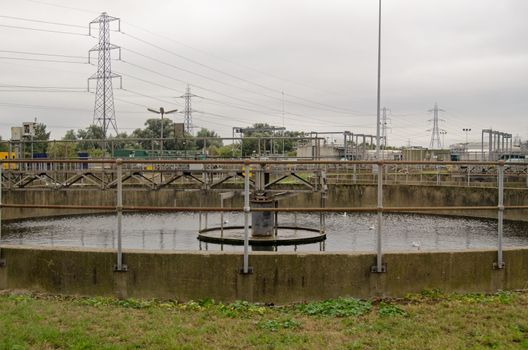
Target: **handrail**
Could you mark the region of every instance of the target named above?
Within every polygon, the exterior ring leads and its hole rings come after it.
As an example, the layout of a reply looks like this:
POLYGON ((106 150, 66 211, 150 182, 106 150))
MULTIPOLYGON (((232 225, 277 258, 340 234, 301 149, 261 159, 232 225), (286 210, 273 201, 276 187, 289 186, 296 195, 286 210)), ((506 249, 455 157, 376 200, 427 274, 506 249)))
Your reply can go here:
MULTIPOLYGON (((122 164, 228 164, 241 165, 245 164, 256 165, 326 165, 336 164, 343 165, 404 165, 456 165, 460 166, 469 165, 478 165, 497 166, 501 165, 516 166, 528 166, 528 162, 522 162, 508 163, 504 161, 415 161, 393 160, 308 160, 304 159, 298 160, 280 160, 234 159, 216 159, 212 160, 206 159, 202 160, 172 159, 146 160, 133 158, 135 159, 121 159, 122 164)), ((120 159, 50 159, 4 159, 0 160, 0 164, 37 163, 37 164, 64 163, 105 164, 116 164, 120 159)))

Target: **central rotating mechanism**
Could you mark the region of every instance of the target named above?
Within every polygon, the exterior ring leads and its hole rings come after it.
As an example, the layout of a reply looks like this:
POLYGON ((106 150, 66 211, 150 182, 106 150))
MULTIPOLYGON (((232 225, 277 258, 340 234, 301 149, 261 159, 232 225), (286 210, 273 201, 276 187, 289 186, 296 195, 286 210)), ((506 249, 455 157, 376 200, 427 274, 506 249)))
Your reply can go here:
MULTIPOLYGON (((320 194, 319 206, 324 208, 327 191, 326 177, 323 171, 316 169, 312 178, 306 179, 290 170, 287 175, 279 176, 272 180, 271 167, 261 164, 255 170, 251 169, 250 173, 251 179, 250 201, 251 215, 250 234, 249 243, 254 250, 262 250, 267 251, 274 250, 279 246, 293 246, 316 243, 320 243, 320 249, 324 251, 324 243, 326 239, 325 226, 325 217, 323 212, 319 212, 320 218, 318 227, 308 227, 297 224, 297 213, 294 213, 294 223, 286 225, 279 224, 279 211, 261 211, 257 209, 268 209, 279 208, 279 202, 293 196, 308 192, 320 194), (285 189, 280 182, 287 178, 291 178, 303 185, 303 189, 299 190, 290 185, 290 189, 285 189), (282 189, 275 189, 275 187, 283 187, 282 189)), ((203 214, 206 218, 206 228, 200 226, 198 238, 201 242, 226 245, 244 245, 244 226, 224 226, 225 222, 222 211, 220 226, 207 228, 207 213, 203 214)), ((226 192, 220 194, 221 207, 224 207, 224 200, 235 196, 235 192, 226 192)), ((242 171, 238 176, 244 176, 242 171)), ((200 213, 200 224, 202 219, 200 213)))

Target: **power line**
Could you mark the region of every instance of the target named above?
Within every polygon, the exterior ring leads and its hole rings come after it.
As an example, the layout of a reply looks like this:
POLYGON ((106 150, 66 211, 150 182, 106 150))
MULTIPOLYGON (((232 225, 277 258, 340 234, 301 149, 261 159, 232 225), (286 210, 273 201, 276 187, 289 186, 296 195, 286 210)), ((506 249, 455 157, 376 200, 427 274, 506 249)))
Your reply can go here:
POLYGON ((88 62, 71 61, 63 60, 56 60, 44 59, 28 58, 14 57, 0 56, 0 59, 10 60, 23 61, 35 61, 39 62, 58 63, 79 64, 88 64, 88 62))
POLYGON ((35 28, 30 27, 18 26, 0 24, 0 27, 4 27, 14 29, 18 29, 34 31, 45 32, 74 35, 83 36, 89 36, 88 34, 75 32, 63 31, 45 29, 35 28))
POLYGON ((22 92, 41 93, 54 93, 58 92, 75 93, 83 93, 87 91, 66 90, 35 90, 37 89, 29 90, 9 89, 0 88, 0 92, 16 92, 18 93, 22 92))
POLYGON ((26 1, 44 5, 60 8, 66 8, 64 9, 74 10, 86 13, 95 14, 96 14, 99 12, 86 9, 84 9, 76 7, 69 6, 56 4, 46 2, 37 0, 24 0, 26 1))
POLYGON ((17 20, 30 22, 39 23, 49 24, 63 26, 79 28, 81 28, 85 29, 86 27, 84 26, 72 24, 63 23, 47 21, 42 20, 25 18, 21 17, 10 16, 4 15, 0 15, 0 18, 4 18, 17 20))
MULTIPOLYGON (((154 100, 164 103, 169 104, 180 104, 174 101, 170 101, 158 98, 159 97, 156 97, 131 90, 127 88, 128 89, 122 88, 124 89, 120 89, 120 90, 132 93, 133 94, 144 97, 154 100)), ((145 107, 147 107, 146 105, 145 107)))
POLYGON ((89 109, 73 108, 65 107, 61 107, 42 105, 21 104, 13 103, 8 103, 0 102, 1 107, 2 106, 11 107, 22 108, 37 109, 58 110, 79 111, 90 111, 89 109))
POLYGON ((20 51, 4 50, 0 50, 0 52, 7 53, 21 54, 32 55, 43 56, 56 57, 73 58, 77 58, 86 59, 86 56, 65 55, 61 54, 42 53, 38 52, 20 51))
MULTIPOLYGON (((88 112, 92 112, 92 109, 75 108, 55 106, 43 105, 24 104, 10 103, 0 102, 0 106, 11 107, 16 108, 33 109, 54 110, 77 111, 88 112)), ((142 112, 122 110, 121 109, 120 113, 128 113, 133 114, 138 113, 145 114, 142 112)))
MULTIPOLYGON (((290 83, 299 86, 311 89, 315 91, 322 91, 326 93, 333 94, 337 93, 333 91, 329 91, 311 86, 305 83, 299 82, 278 76, 271 73, 260 70, 228 59, 194 47, 185 43, 175 40, 171 38, 151 31, 140 26, 134 24, 127 21, 123 21, 123 23, 140 30, 150 34, 185 47, 189 49, 214 58, 243 68, 281 81, 290 83)), ((345 94, 338 93, 343 96, 349 96, 345 94)))
POLYGON ((21 88, 40 89, 77 89, 86 91, 85 88, 79 87, 74 87, 54 86, 45 86, 25 85, 18 85, 10 84, 0 83, 0 87, 4 87, 21 88))
MULTIPOLYGON (((273 96, 269 95, 242 87, 237 85, 213 78, 209 76, 195 72, 189 69, 183 68, 156 58, 146 55, 134 50, 126 48, 123 48, 123 50, 128 51, 139 56, 146 58, 173 68, 202 78, 208 80, 224 85, 236 88, 245 91, 249 92, 256 95, 261 96, 272 99, 278 101, 283 102, 283 98, 278 96, 273 96)), ((294 104, 309 108, 333 112, 348 115, 352 113, 348 112, 332 110, 325 108, 316 107, 301 103, 289 100, 287 100, 290 104, 294 104)), ((295 98, 301 99, 313 103, 313 101, 299 97, 295 96, 295 98)), ((239 80, 247 81, 241 78, 240 77, 239 80)), ((277 90, 268 89, 274 92, 277 90)), ((283 94, 287 96, 291 96, 293 95, 283 94)))
MULTIPOLYGON (((247 100, 242 98, 233 96, 208 88, 194 84, 193 86, 212 93, 222 96, 245 103, 267 109, 276 113, 275 115, 267 113, 267 114, 278 118, 282 116, 282 110, 274 108, 247 100)), ((180 82, 185 83, 183 80, 169 76, 163 73, 158 72, 154 70, 132 63, 128 61, 122 61, 122 62, 165 78, 180 82)), ((328 119, 320 119, 313 117, 301 114, 290 112, 284 112, 287 114, 292 116, 296 116, 302 118, 302 119, 290 117, 286 119, 293 119, 301 121, 306 121, 306 117, 307 118, 320 121, 326 124, 328 123, 328 119)), ((144 82, 150 84, 164 88, 175 91, 179 91, 175 89, 158 83, 156 83, 147 80, 130 75, 129 74, 119 73, 124 76, 139 80, 144 82)))
MULTIPOLYGON (((232 78, 261 88, 282 95, 282 92, 277 89, 266 86, 232 74, 194 60, 170 50, 133 35, 123 32, 122 34, 150 46, 184 60, 213 71, 230 77, 232 78)), ((290 100, 290 103, 296 104, 315 109, 330 111, 335 113, 354 114, 361 113, 317 102, 294 95, 285 93, 285 95, 314 104, 326 107, 324 108, 311 106, 290 100)), ((199 75, 207 79, 216 81, 225 84, 229 84, 188 70, 184 70, 192 74, 199 75)), ((260 93, 256 93, 267 97, 281 101, 282 101, 282 97, 274 97, 260 93)), ((254 93, 256 92, 242 88, 241 89, 254 93)), ((155 59, 157 62, 166 63, 159 60, 155 59)), ((143 55, 144 57, 152 59, 153 58, 143 55)), ((174 67, 178 69, 183 69, 178 67, 174 67)), ((235 85, 234 85, 236 88, 241 88, 235 85)))

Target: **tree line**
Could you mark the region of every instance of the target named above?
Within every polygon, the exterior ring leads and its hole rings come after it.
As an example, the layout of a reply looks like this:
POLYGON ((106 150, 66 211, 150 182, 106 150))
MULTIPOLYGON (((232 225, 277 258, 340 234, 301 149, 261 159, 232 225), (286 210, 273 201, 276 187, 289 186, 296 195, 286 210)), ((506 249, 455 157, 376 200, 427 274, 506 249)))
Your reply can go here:
MULTIPOLYGON (((285 154, 294 155, 297 141, 286 137, 303 137, 304 133, 296 131, 288 131, 272 132, 273 127, 265 123, 257 123, 244 132, 242 141, 238 140, 225 144, 219 135, 213 130, 202 128, 196 132, 195 136, 185 132, 183 134, 176 128, 176 124, 169 119, 163 119, 163 150, 167 152, 172 151, 184 151, 190 155, 204 154, 210 157, 219 157, 226 158, 244 156, 275 154, 285 154), (286 138, 279 138, 271 139, 273 136, 286 138)), ((107 137, 105 143, 102 127, 95 125, 91 125, 86 128, 76 130, 72 129, 67 131, 61 140, 66 142, 38 142, 50 140, 50 133, 44 123, 36 123, 34 137, 25 141, 24 153, 45 154, 51 158, 76 158, 81 153, 86 153, 91 157, 98 157, 111 156, 110 151, 115 150, 152 150, 156 151, 161 148, 160 141, 162 120, 153 118, 146 121, 143 128, 138 128, 129 133, 124 132, 107 137)), ((0 151, 8 151, 7 142, 3 142, 0 136, 0 151)))

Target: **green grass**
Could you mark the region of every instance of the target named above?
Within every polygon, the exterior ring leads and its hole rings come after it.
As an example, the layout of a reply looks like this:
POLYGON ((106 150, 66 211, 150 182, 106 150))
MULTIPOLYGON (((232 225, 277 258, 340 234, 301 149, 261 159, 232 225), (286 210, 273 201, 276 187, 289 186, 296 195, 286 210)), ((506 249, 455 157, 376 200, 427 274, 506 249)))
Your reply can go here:
POLYGON ((106 297, 86 298, 15 293, 0 295, 0 349, 201 349, 206 348, 229 349, 485 349, 528 349, 528 292, 502 292, 495 294, 446 294, 436 290, 429 290, 397 300, 362 300, 347 298, 283 306, 266 306, 240 301, 228 304, 205 300, 182 303, 172 300, 115 299, 106 297))

